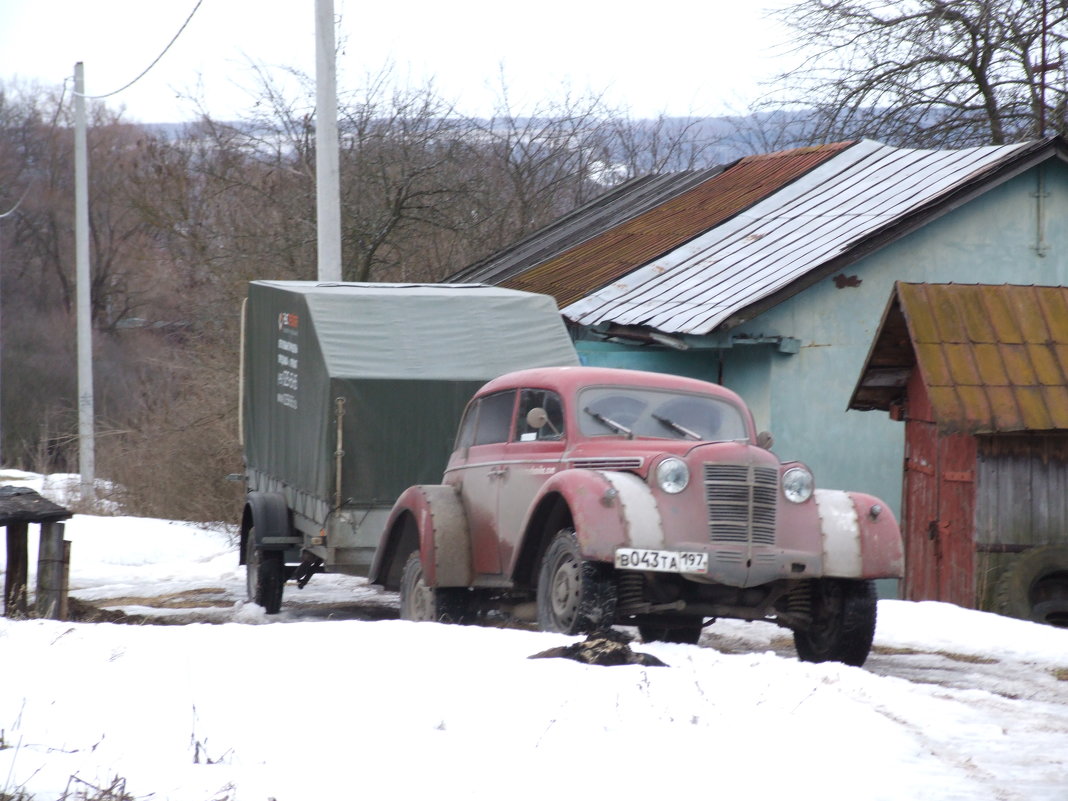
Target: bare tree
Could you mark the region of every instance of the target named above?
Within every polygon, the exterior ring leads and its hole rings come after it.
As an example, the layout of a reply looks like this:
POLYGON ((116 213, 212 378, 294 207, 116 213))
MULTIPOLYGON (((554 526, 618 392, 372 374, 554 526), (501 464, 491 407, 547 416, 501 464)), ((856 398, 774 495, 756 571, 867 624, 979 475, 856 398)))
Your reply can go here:
POLYGON ((804 0, 782 12, 784 20, 797 31, 798 51, 809 54, 801 65, 776 79, 782 88, 767 106, 793 113, 809 141, 826 142, 865 135, 893 143, 927 146, 961 146, 1012 142, 1066 130, 1065 102, 1068 91, 1065 52, 1068 23, 1068 0, 804 0), (797 109, 813 108, 811 115, 797 109))

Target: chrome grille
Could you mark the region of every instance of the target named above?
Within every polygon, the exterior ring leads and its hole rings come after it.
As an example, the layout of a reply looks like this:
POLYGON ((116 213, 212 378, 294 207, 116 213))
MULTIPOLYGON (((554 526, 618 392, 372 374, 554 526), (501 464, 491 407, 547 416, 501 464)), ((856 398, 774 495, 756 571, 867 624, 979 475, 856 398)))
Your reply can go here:
POLYGON ((623 470, 640 469, 643 463, 642 457, 604 457, 600 458, 574 459, 571 464, 573 468, 597 470, 623 470))
POLYGON ((777 468, 745 465, 716 464, 704 464, 704 479, 710 542, 748 543, 774 545, 779 475, 777 468))

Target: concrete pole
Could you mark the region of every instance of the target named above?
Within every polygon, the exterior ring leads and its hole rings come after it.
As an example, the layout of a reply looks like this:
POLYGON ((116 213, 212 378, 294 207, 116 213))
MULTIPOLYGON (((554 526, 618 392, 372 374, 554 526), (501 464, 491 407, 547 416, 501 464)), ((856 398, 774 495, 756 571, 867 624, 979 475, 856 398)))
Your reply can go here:
POLYGON ((340 234, 339 147, 338 143, 335 38, 333 0, 316 0, 316 148, 317 256, 318 280, 324 282, 336 282, 342 280, 340 234))
POLYGON ((75 66, 75 207, 77 340, 79 435, 79 471, 81 475, 82 499, 91 503, 95 501, 95 447, 92 357, 91 294, 89 252, 88 166, 83 63, 78 61, 75 66))
MULTIPOLYGON (((3 467, 3 427, 2 423, 3 415, 3 405, 2 401, 3 391, 3 368, 2 370, 3 356, 2 311, 2 301, 3 303, 2 289, 0 289, 0 467, 3 467)), ((0 287, 2 287, 3 239, 3 235, 2 226, 0 226, 0 287)), ((0 215, 1 222, 7 215, 0 215)))

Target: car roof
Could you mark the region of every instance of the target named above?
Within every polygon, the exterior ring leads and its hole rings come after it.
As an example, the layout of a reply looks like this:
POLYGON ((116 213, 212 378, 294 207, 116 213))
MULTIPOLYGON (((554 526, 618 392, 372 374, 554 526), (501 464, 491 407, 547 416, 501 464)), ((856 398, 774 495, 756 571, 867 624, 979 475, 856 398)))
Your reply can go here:
POLYGON ((479 391, 479 395, 520 387, 551 389, 565 395, 571 394, 581 387, 600 384, 665 389, 719 396, 736 403, 744 408, 745 404, 736 393, 719 385, 687 377, 663 373, 617 368, 575 366, 535 368, 507 373, 485 384, 479 391))

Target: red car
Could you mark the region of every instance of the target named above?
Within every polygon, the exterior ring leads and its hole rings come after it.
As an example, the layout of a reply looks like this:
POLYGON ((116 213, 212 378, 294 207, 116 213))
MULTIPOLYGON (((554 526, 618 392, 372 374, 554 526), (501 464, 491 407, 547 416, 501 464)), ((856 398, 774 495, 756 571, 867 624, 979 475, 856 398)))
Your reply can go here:
POLYGON ((862 665, 869 652, 876 622, 876 578, 900 578, 903 567, 902 537, 893 514, 880 499, 858 493, 815 489, 811 471, 800 462, 781 463, 770 450, 770 435, 757 435, 750 412, 738 395, 718 385, 664 374, 602 368, 562 367, 513 372, 487 383, 468 404, 441 485, 410 487, 395 503, 372 569, 372 580, 400 590, 402 618, 468 622, 503 612, 537 619, 542 629, 574 634, 616 624, 637 626, 643 639, 695 643, 712 618, 769 620, 791 629, 801 659, 862 665))

